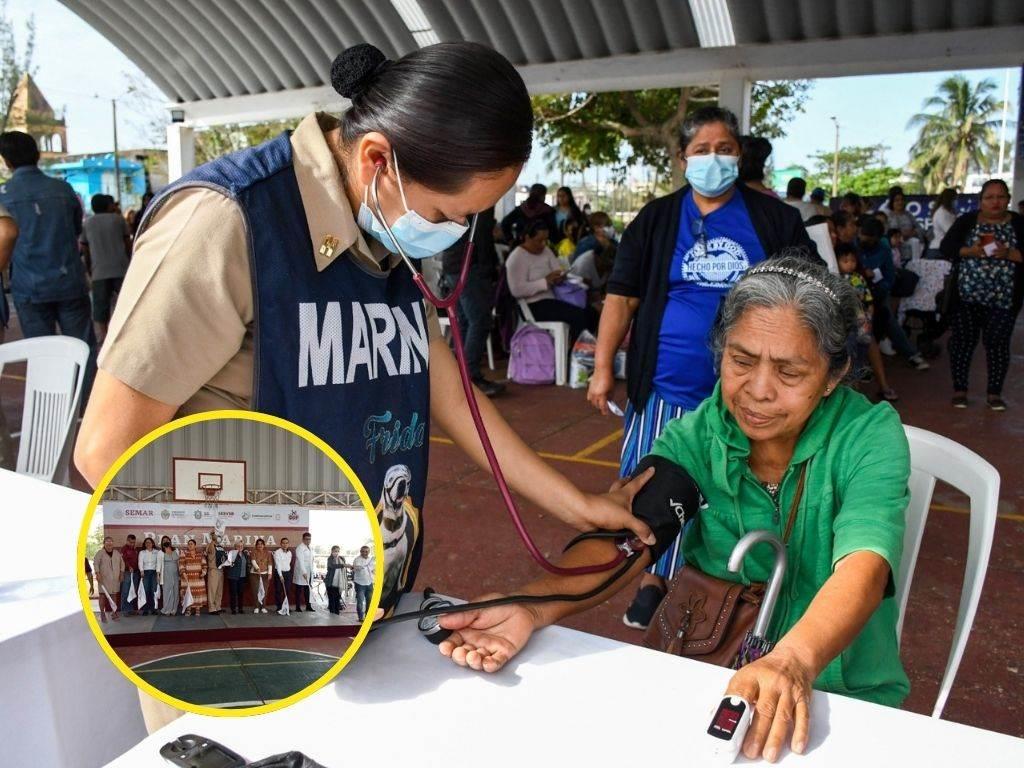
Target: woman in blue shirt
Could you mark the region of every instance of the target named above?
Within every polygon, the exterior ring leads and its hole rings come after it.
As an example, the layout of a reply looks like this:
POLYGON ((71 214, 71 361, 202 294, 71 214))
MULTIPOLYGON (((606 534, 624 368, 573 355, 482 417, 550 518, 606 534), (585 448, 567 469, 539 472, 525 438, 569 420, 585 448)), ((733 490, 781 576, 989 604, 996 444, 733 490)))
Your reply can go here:
MULTIPOLYGON (((741 145, 736 115, 717 106, 694 111, 680 126, 680 157, 689 185, 644 207, 622 236, 603 309, 588 400, 605 415, 614 393, 613 360, 616 352, 632 326, 629 348, 628 391, 620 474, 629 476, 668 422, 697 407, 712 392, 716 377, 707 338, 722 298, 747 269, 787 247, 799 247, 809 259, 817 260, 817 253, 796 209, 738 182, 741 145)), ((665 593, 665 579, 670 579, 678 566, 680 538, 644 576, 639 592, 623 619, 628 626, 645 629, 665 593)))

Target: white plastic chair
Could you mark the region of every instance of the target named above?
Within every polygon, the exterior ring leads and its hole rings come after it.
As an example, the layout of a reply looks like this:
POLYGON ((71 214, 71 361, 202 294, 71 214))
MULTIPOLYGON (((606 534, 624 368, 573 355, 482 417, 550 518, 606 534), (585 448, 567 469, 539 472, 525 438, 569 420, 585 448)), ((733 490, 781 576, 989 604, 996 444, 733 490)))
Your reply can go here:
POLYGON ((47 336, 27 339, 0 345, 0 375, 6 363, 27 361, 24 404, 16 471, 43 481, 68 485, 70 459, 86 367, 90 353, 89 346, 81 340, 65 336, 47 336))
MULTIPOLYGON (((486 351, 489 368, 492 371, 496 370, 495 365, 494 354, 492 340, 492 334, 489 333, 486 340, 486 351)), ((440 324, 443 336, 446 340, 450 340, 451 336, 450 320, 448 316, 439 316, 438 320, 440 324)))
POLYGON ((517 299, 518 306, 525 322, 534 325, 550 334, 554 340, 555 356, 555 384, 563 387, 567 382, 567 374, 569 347, 570 328, 567 323, 552 321, 536 321, 525 299, 517 299))
POLYGON ((911 499, 907 510, 903 554, 895 587, 899 610, 897 636, 901 636, 907 600, 936 481, 941 480, 966 494, 970 500, 970 521, 966 569, 951 649, 932 716, 936 718, 941 716, 964 652, 976 613, 987 569, 995 528, 1001 476, 993 466, 969 449, 947 438, 919 428, 906 425, 905 429, 910 446, 911 472, 909 483, 911 499))

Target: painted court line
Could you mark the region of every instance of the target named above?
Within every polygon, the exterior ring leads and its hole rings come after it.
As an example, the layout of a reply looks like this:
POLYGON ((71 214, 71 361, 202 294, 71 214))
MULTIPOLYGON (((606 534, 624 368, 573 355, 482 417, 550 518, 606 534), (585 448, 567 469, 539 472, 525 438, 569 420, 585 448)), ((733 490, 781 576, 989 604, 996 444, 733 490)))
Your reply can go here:
MULTIPOLYGON (((559 454, 544 452, 537 452, 541 457, 553 460, 584 464, 619 469, 619 463, 609 461, 593 459, 586 457, 574 456, 563 454, 559 454)), ((451 439, 443 437, 430 437, 430 441, 438 444, 449 445, 455 445, 451 439)))
POLYGON ((574 458, 584 458, 590 456, 610 444, 620 440, 623 436, 625 430, 619 429, 605 437, 600 439, 573 455, 574 458))
POLYGON ((334 659, 308 660, 278 661, 272 662, 244 662, 225 664, 204 665, 161 668, 153 668, 141 669, 137 667, 132 668, 141 674, 177 672, 182 671, 192 671, 225 668, 268 666, 311 664, 329 664, 333 666, 338 660, 334 659))

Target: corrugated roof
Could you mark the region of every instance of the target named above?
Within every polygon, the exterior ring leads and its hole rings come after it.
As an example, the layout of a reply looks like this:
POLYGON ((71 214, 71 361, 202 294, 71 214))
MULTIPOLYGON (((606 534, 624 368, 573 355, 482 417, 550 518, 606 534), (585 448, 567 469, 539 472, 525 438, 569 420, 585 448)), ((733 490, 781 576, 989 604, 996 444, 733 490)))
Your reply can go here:
POLYGON ((181 102, 270 93, 325 85, 333 55, 358 42, 371 42, 393 59, 433 41, 471 40, 491 45, 519 66, 567 62, 731 44, 741 45, 836 39, 1024 25, 1024 3, 1017 0, 888 0, 860 2, 841 0, 500 0, 134 0, 60 0, 128 55, 173 101, 181 102))

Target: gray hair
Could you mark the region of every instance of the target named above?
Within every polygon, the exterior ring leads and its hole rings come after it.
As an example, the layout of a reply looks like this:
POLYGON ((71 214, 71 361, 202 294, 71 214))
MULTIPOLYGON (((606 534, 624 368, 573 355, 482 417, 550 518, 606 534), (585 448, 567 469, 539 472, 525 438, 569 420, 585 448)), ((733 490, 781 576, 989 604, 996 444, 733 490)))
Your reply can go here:
POLYGON ((803 324, 814 335, 820 354, 828 362, 829 376, 838 376, 849 366, 846 377, 852 374, 860 308, 860 301, 854 289, 840 276, 831 274, 822 266, 807 259, 805 249, 798 247, 784 250, 771 259, 748 271, 734 286, 724 300, 711 333, 711 342, 716 368, 720 370, 727 336, 749 308, 773 308, 790 306, 795 308, 803 324))
POLYGON ((691 144, 699 130, 704 126, 716 123, 724 124, 738 144, 742 144, 738 121, 736 115, 728 109, 716 106, 707 106, 696 110, 684 119, 680 126, 678 139, 680 152, 685 153, 686 148, 691 144))

